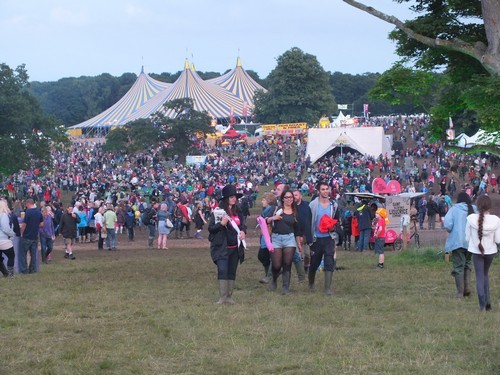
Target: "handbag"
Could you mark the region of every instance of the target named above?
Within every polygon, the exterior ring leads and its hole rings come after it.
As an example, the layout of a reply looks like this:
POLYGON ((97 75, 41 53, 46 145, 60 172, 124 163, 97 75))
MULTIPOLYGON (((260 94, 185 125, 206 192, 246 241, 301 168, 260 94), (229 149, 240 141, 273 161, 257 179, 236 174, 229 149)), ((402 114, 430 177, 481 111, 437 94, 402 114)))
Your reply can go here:
POLYGON ((167 218, 165 221, 165 224, 166 228, 173 228, 173 224, 170 219, 167 218))
POLYGON ((243 244, 244 243, 240 243, 240 246, 238 248, 238 255, 240 264, 242 264, 244 262, 245 258, 245 248, 243 244))

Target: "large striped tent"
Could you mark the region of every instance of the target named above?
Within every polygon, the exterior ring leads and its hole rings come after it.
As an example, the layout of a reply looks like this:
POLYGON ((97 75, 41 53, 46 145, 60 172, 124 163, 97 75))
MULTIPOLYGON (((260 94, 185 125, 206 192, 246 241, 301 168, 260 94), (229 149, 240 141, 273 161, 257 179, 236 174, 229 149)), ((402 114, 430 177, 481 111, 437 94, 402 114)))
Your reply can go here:
POLYGON ((158 93, 168 91, 172 86, 172 84, 155 80, 145 73, 143 68, 140 74, 133 85, 125 95, 117 102, 112 106, 103 112, 88 120, 77 125, 70 127, 70 129, 81 128, 86 128, 105 127, 121 125, 129 121, 126 119, 130 116, 146 103, 157 95, 158 93))
MULTIPOLYGON (((70 127, 69 129, 95 129, 123 125, 129 122, 143 118, 148 118, 158 111, 162 110, 163 104, 174 99, 189 98, 193 99, 195 110, 208 113, 212 118, 246 117, 254 106, 253 95, 256 90, 265 90, 249 76, 243 68, 239 56, 236 67, 227 73, 217 78, 205 81, 196 73, 194 66, 190 67, 187 58, 183 71, 175 83, 171 84, 155 80, 145 73, 143 69, 131 89, 114 105, 100 114, 84 122, 70 127)), ((173 113, 168 111, 165 115, 173 117, 173 113)))
POLYGON ((256 91, 261 90, 265 92, 268 91, 252 79, 247 72, 243 69, 240 58, 238 56, 236 67, 222 76, 206 81, 215 84, 229 91, 242 100, 247 105, 253 107, 254 103, 253 97, 256 91))
MULTIPOLYGON (((219 86, 201 79, 194 69, 189 66, 187 59, 183 71, 171 88, 160 93, 154 98, 147 103, 135 113, 129 117, 129 120, 135 120, 139 118, 146 118, 158 111, 162 109, 163 104, 176 99, 189 98, 193 99, 194 109, 201 112, 206 112, 213 117, 218 118, 223 118, 230 117, 231 113, 235 116, 242 116, 243 112, 244 104, 242 100, 230 92, 219 86)), ((171 117, 175 114, 169 110, 164 115, 171 117)))

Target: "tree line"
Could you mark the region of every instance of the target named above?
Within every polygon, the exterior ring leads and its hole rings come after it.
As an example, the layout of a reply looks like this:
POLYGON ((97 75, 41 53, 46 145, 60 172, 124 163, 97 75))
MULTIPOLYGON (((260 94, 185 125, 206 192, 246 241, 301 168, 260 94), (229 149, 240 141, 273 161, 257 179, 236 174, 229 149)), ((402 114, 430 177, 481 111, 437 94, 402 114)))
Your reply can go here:
MULTIPOLYGON (((45 113, 53 116, 66 126, 74 125, 82 122, 97 115, 113 105, 129 90, 137 78, 136 73, 125 73, 118 77, 104 73, 94 77, 85 76, 65 78, 51 82, 31 82, 29 90, 37 100, 45 113)), ((328 90, 339 104, 349 104, 349 110, 343 113, 362 116, 363 104, 368 103, 371 115, 380 115, 394 113, 413 113, 422 109, 410 104, 392 105, 379 100, 371 100, 368 95, 369 91, 373 88, 380 77, 380 73, 349 74, 338 72, 331 73, 327 71, 328 81, 328 90)), ((153 73, 149 74, 154 79, 172 84, 182 72, 180 71, 172 74, 164 72, 160 74, 153 73)), ((251 70, 246 71, 253 79, 267 89, 268 77, 263 79, 255 72, 251 70)), ((216 72, 197 72, 204 81, 222 75, 216 72)), ((327 112, 327 108, 320 109, 317 116, 315 112, 313 123, 318 121, 320 116, 327 112)), ((302 90, 298 90, 294 96, 298 96, 302 90)), ((337 114, 335 109, 330 115, 337 114)), ((275 120, 268 119, 273 123, 275 120)))

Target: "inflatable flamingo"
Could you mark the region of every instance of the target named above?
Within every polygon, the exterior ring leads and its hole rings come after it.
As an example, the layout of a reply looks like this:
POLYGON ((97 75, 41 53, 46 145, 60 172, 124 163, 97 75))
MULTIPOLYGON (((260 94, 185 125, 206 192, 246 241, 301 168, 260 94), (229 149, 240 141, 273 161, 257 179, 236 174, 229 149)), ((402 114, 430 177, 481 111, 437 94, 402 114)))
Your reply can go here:
POLYGON ((259 224, 261 231, 261 233, 265 241, 267 249, 270 251, 268 252, 274 252, 274 248, 271 240, 270 235, 266 221, 261 215, 257 219, 257 223, 259 224))

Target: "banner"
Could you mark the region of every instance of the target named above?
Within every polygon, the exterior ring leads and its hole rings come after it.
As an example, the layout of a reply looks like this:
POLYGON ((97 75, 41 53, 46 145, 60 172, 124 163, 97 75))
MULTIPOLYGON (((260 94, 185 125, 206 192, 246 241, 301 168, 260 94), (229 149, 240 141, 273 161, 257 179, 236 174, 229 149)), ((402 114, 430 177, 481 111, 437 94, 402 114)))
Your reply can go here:
POLYGON ((206 160, 206 156, 200 155, 197 156, 193 155, 189 155, 191 156, 186 156, 186 165, 201 165, 205 164, 206 160))

